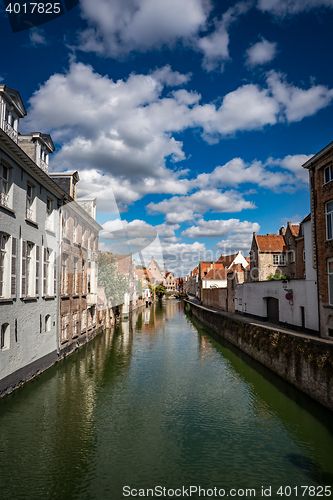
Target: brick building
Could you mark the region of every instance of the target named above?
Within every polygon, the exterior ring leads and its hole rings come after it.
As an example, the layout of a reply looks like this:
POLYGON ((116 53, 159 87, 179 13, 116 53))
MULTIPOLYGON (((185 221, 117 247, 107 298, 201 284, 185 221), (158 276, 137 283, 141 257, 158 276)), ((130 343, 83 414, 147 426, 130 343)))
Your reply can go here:
POLYGON ((333 337, 333 141, 324 148, 302 166, 309 170, 311 213, 313 236, 314 269, 316 269, 318 286, 319 327, 321 337, 333 337))

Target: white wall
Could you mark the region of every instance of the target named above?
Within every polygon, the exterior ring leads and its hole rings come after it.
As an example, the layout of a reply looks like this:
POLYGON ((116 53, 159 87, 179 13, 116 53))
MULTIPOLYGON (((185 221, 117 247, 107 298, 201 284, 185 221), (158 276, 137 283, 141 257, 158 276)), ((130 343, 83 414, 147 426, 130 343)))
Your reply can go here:
POLYGON ((202 288, 205 289, 209 289, 211 286, 219 288, 226 288, 227 286, 227 279, 224 280, 220 279, 203 279, 202 282, 202 288))
POLYGON ((235 291, 235 306, 236 312, 241 312, 254 315, 263 318, 267 318, 267 297, 273 297, 279 299, 279 320, 288 324, 302 327, 301 311, 300 307, 304 307, 305 319, 305 328, 317 331, 319 327, 318 322, 317 293, 317 286, 315 281, 311 280, 289 280, 287 286, 288 290, 291 289, 293 294, 293 301, 288 301, 285 297, 287 291, 283 287, 282 281, 267 281, 238 284, 235 291))

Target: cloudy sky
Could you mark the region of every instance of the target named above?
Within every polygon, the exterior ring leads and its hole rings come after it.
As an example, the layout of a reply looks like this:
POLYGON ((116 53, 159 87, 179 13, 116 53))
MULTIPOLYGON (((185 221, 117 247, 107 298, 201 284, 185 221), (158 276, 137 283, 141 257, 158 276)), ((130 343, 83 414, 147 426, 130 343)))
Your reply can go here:
POLYGON ((307 173, 300 165, 333 140, 332 128, 333 76, 330 54, 332 46, 333 0, 254 0, 235 2, 223 0, 81 0, 79 4, 67 14, 40 27, 13 34, 2 3, 0 9, 1 31, 6 47, 1 56, 0 81, 20 92, 29 114, 20 123, 21 132, 39 131, 51 134, 57 148, 50 162, 53 171, 79 170, 79 196, 98 197, 98 220, 105 229, 102 248, 115 244, 119 250, 128 251, 119 243, 124 230, 130 237, 133 252, 150 244, 146 254, 162 251, 169 269, 183 275, 202 258, 209 259, 240 250, 247 256, 253 231, 263 234, 276 231, 288 221, 299 222, 309 213, 309 193, 307 173))

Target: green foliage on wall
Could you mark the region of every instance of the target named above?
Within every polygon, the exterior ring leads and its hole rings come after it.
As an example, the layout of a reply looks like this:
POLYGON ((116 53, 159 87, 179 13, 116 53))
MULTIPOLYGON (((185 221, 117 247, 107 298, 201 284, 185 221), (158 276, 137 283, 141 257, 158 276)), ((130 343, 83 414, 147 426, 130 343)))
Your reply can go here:
POLYGON ((117 261, 116 257, 110 252, 100 253, 98 259, 98 286, 102 286, 105 287, 105 291, 107 298, 111 298, 113 306, 114 305, 124 304, 124 295, 128 290, 128 278, 123 274, 119 273, 117 261))

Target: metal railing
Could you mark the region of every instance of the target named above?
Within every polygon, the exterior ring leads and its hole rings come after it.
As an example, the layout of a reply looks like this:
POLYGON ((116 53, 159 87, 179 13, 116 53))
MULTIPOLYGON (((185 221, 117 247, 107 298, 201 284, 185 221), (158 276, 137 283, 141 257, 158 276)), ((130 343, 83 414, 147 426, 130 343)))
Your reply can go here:
POLYGON ((33 220, 33 210, 29 208, 26 208, 26 218, 30 220, 33 220))
POLYGON ((0 193, 0 205, 7 207, 9 206, 9 195, 5 193, 1 192, 3 193, 0 193))
POLYGON ((49 169, 48 165, 42 158, 38 158, 37 165, 46 173, 48 173, 49 169))
POLYGON ((13 141, 17 143, 18 141, 18 133, 8 122, 4 120, 3 123, 3 127, 2 127, 5 132, 13 141))

